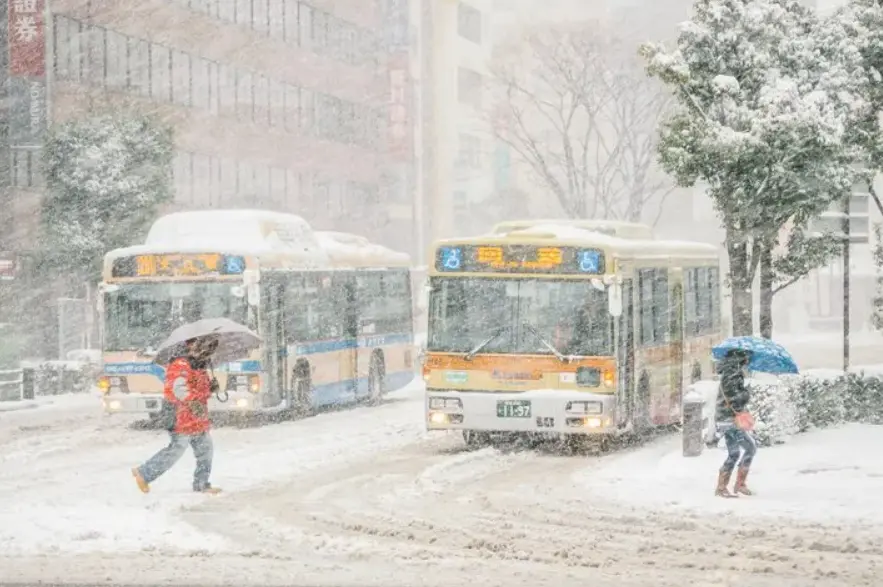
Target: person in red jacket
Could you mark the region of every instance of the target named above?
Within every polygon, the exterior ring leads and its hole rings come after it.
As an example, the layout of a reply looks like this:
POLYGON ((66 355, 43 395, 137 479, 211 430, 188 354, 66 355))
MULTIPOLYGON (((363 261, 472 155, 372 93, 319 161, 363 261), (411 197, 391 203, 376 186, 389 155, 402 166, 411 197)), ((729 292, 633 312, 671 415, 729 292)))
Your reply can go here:
POLYGON ((217 347, 218 341, 206 337, 187 341, 185 355, 172 360, 167 369, 164 388, 164 400, 174 408, 174 424, 170 432, 170 443, 140 466, 131 470, 139 489, 145 493, 149 492, 150 484, 170 469, 185 453, 188 445, 192 448, 196 459, 196 467, 193 480, 193 491, 205 493, 217 493, 221 490, 210 485, 209 480, 212 467, 213 446, 209 431, 208 402, 213 390, 213 382, 207 371, 208 362, 217 347))

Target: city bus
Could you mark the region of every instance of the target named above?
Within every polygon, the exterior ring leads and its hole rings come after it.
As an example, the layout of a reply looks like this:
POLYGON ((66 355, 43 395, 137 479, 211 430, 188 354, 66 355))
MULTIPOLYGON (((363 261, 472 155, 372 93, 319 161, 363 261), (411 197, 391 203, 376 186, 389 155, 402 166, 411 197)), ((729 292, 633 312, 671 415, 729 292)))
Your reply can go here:
POLYGON ((314 231, 304 219, 294 215, 248 210, 215 210, 174 213, 156 220, 143 244, 112 251, 105 256, 100 294, 102 372, 98 384, 103 394, 103 409, 109 413, 139 413, 155 418, 161 406, 164 369, 152 361, 158 346, 177 325, 205 318, 227 317, 253 329, 263 338, 263 347, 238 361, 213 367, 223 393, 209 401, 212 412, 275 413, 280 417, 306 414, 329 405, 356 402, 378 403, 385 393, 406 385, 415 376, 410 258, 352 234, 314 231))
POLYGON ((428 430, 461 430, 467 444, 483 444, 497 434, 554 438, 569 443, 595 439, 604 445, 613 434, 640 434, 653 428, 680 423, 684 387, 711 373, 711 347, 722 338, 719 254, 716 247, 702 243, 621 238, 562 224, 531 225, 528 221, 519 228, 478 237, 439 241, 431 252, 428 334, 422 369, 426 387, 425 419, 428 430))

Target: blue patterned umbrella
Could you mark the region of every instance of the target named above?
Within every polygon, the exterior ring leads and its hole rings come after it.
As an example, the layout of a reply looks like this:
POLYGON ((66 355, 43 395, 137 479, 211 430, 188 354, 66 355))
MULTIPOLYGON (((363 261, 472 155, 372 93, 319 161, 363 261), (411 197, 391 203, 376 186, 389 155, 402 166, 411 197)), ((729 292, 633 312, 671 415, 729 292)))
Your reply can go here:
POLYGON ((774 374, 798 374, 798 368, 793 358, 785 348, 771 340, 760 337, 749 336, 731 337, 712 348, 713 359, 722 360, 730 349, 739 349, 750 351, 751 357, 748 367, 749 370, 774 374))

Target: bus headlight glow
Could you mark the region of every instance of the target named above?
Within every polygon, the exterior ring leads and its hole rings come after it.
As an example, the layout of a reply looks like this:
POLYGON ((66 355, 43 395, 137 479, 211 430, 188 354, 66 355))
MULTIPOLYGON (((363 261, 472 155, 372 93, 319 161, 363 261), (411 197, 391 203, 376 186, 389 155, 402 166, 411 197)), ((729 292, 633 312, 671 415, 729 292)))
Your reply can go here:
POLYGON ((121 409, 121 402, 117 400, 112 400, 114 401, 110 401, 107 405, 109 410, 115 411, 121 409))
POLYGON ((102 393, 108 393, 110 389, 111 385, 110 380, 108 377, 103 376, 98 379, 97 385, 99 389, 102 393))
POLYGON ((584 422, 584 426, 588 428, 599 428, 602 426, 602 422, 601 418, 586 418, 584 422))
POLYGON ((448 415, 444 413, 440 412, 431 412, 429 418, 430 422, 433 424, 444 424, 448 423, 448 415))
POLYGON ((236 400, 236 404, 235 404, 237 408, 247 408, 249 404, 248 400, 245 398, 241 398, 236 400))

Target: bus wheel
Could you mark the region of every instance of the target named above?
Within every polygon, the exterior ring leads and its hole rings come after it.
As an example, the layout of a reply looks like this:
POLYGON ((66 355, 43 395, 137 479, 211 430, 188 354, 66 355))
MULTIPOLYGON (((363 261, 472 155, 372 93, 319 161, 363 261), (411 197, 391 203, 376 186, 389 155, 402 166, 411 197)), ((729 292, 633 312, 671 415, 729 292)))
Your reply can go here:
POLYGON ((369 389, 368 402, 371 405, 377 405, 381 403, 383 394, 385 390, 385 375, 382 361, 376 355, 372 357, 369 372, 369 376, 368 385, 369 389))

